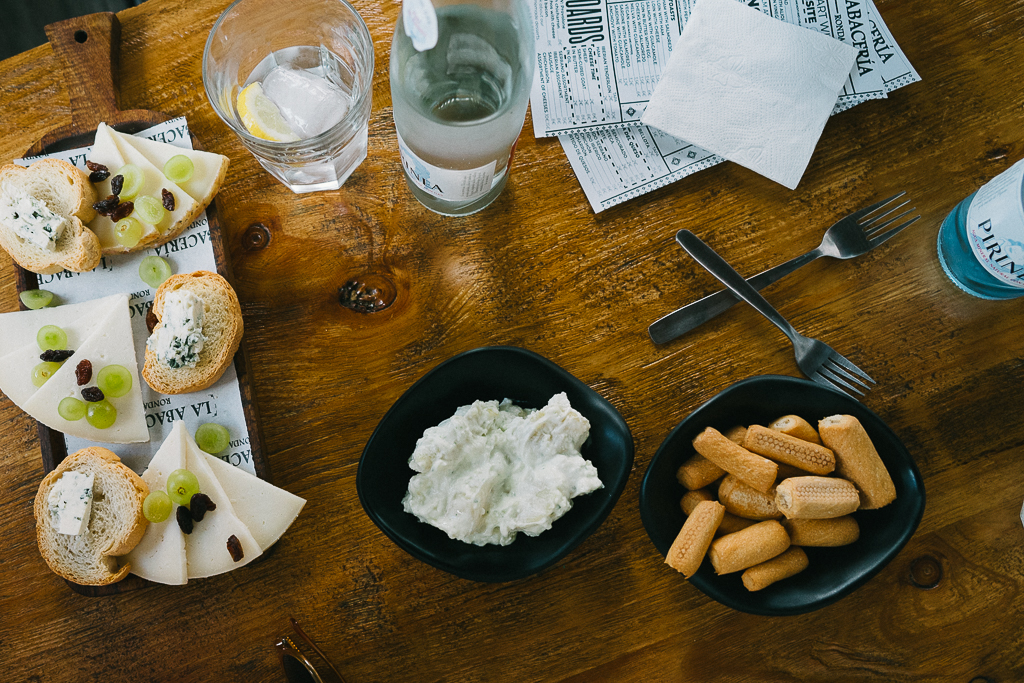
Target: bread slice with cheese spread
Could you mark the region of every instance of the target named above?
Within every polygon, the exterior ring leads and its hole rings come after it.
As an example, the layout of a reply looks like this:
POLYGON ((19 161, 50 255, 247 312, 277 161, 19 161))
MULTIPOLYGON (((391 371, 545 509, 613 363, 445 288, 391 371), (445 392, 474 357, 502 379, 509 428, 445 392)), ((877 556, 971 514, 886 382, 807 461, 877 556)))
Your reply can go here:
POLYGON ((27 270, 40 274, 52 274, 65 269, 75 272, 89 271, 99 265, 101 256, 100 239, 85 225, 97 215, 92 207, 96 199, 95 191, 84 172, 64 161, 53 159, 43 159, 26 168, 11 163, 0 168, 0 246, 9 253, 16 263, 27 270))
POLYGON ((191 273, 174 275, 167 279, 157 290, 153 304, 153 311, 158 321, 148 342, 142 376, 155 391, 166 394, 178 394, 204 390, 219 380, 233 360, 243 335, 243 320, 237 296, 230 284, 220 275, 209 271, 196 271, 191 273), (161 352, 158 340, 162 333, 178 339, 177 334, 169 324, 168 300, 174 293, 195 296, 201 302, 203 313, 201 329, 203 340, 202 347, 194 364, 182 363, 185 358, 174 359, 161 352), (168 331, 162 332, 166 324, 168 331))
POLYGON ((70 455, 41 481, 34 503, 38 547, 43 558, 54 572, 71 582, 82 585, 106 585, 123 579, 130 571, 130 565, 119 566, 115 557, 127 554, 138 544, 145 532, 148 523, 143 514, 143 502, 149 492, 147 485, 137 474, 123 464, 113 452, 101 447, 89 447, 70 455), (51 492, 69 471, 92 476, 91 490, 86 487, 71 490, 72 497, 91 499, 91 507, 80 531, 75 534, 61 533, 62 515, 73 513, 71 504, 62 510, 60 496, 51 497, 51 492))

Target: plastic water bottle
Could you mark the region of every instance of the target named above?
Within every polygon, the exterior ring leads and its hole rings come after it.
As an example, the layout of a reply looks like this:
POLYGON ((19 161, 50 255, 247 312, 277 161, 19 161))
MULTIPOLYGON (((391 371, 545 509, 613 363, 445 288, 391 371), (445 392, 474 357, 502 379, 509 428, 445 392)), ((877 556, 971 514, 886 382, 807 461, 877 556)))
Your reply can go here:
MULTIPOLYGON (((419 0, 419 10, 424 8, 431 22, 436 15, 436 27, 415 26, 404 8, 395 29, 391 53, 390 77, 394 117, 405 176, 412 193, 428 208, 444 215, 466 215, 484 208, 496 198, 506 183, 516 143, 522 129, 532 83, 535 57, 532 25, 526 0, 492 0, 468 1, 432 0, 419 0)), ((403 0, 411 10, 414 0, 403 0)))
POLYGON ((1021 160, 962 201, 943 221, 938 234, 938 259, 947 276, 964 292, 983 299, 1002 300, 1024 296, 1024 160, 1021 160))

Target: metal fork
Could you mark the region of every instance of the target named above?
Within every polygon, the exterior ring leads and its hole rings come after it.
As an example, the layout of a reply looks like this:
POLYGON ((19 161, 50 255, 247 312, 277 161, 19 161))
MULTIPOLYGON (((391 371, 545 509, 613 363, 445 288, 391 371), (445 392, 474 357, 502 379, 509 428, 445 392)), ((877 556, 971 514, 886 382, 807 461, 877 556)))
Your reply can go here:
POLYGON ((677 241, 691 256, 739 297, 747 302, 784 332, 793 344, 797 363, 803 373, 815 382, 840 391, 844 388, 859 395, 864 395, 860 388, 869 389, 867 382, 876 383, 872 378, 825 343, 799 334, 757 290, 743 279, 724 259, 689 230, 680 230, 676 236, 677 241))
MULTIPOLYGON (((754 276, 747 280, 755 289, 762 289, 801 267, 823 256, 841 259, 847 259, 859 256, 882 244, 919 219, 915 216, 884 232, 887 228, 914 211, 914 206, 897 215, 891 216, 911 202, 908 200, 894 206, 889 206, 906 194, 903 192, 855 212, 841 219, 829 228, 824 235, 821 244, 815 249, 778 266, 754 276)), ((725 311, 739 301, 730 290, 721 290, 680 308, 659 319, 649 326, 649 335, 655 344, 666 343, 688 332, 725 311)))

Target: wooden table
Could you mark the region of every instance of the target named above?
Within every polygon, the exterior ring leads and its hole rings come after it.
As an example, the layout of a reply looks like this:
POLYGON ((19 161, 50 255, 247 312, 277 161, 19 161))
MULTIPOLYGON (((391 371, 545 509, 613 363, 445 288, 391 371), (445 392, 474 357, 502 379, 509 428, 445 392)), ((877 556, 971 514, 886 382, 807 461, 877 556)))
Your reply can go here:
MULTIPOLYGON (((1024 679, 1024 531, 1018 516, 1024 496, 1021 318, 1024 302, 983 302, 963 294, 946 279, 936 259, 936 227, 957 202, 1024 155, 1024 0, 936 2, 881 0, 878 8, 924 81, 830 119, 799 189, 791 192, 734 164, 721 165, 595 216, 557 141, 522 135, 511 185, 489 209, 468 218, 450 219, 427 212, 408 193, 400 169, 388 86, 388 54, 398 3, 355 0, 376 42, 376 66, 369 157, 340 191, 295 196, 269 177, 214 114, 199 78, 203 44, 226 0, 153 0, 122 13, 122 106, 184 115, 208 149, 230 156, 232 164, 218 201, 243 310, 266 446, 275 483, 309 500, 304 512, 269 557, 239 571, 179 588, 154 586, 106 598, 81 597, 49 571, 36 550, 31 502, 43 473, 35 423, 5 398, 0 401, 0 657, 4 681, 278 681, 283 679, 271 643, 293 614, 322 645, 350 681, 909 681, 1018 681, 1024 679), (739 307, 676 342, 655 347, 645 333, 650 321, 718 287, 672 240, 682 226, 695 231, 747 275, 811 249, 833 220, 898 190, 907 190, 924 218, 898 239, 853 262, 820 261, 768 289, 768 296, 797 327, 853 358, 879 381, 865 400, 904 441, 924 476, 929 502, 918 532, 886 569, 854 594, 815 614, 769 619, 737 613, 709 599, 664 565, 641 525, 637 501, 641 475, 672 426, 727 385, 759 373, 798 375, 789 343, 749 307, 739 307), (354 489, 358 458, 377 421, 410 384, 440 362, 466 349, 497 344, 519 345, 551 358, 610 400, 625 417, 636 440, 636 465, 616 509, 599 530, 557 565, 529 579, 494 586, 461 580, 414 560, 388 540, 363 512, 354 489), (339 306, 337 292, 347 279, 384 272, 398 285, 397 303, 385 311, 364 316, 339 306), (263 249, 247 249, 246 230, 258 221, 272 236, 263 249), (937 587, 925 591, 910 580, 913 569, 939 571, 937 587)), ((9 160, 68 117, 68 96, 52 49, 44 45, 0 64, 0 159, 9 160)), ((0 311, 18 306, 13 265, 0 258, 0 311)))

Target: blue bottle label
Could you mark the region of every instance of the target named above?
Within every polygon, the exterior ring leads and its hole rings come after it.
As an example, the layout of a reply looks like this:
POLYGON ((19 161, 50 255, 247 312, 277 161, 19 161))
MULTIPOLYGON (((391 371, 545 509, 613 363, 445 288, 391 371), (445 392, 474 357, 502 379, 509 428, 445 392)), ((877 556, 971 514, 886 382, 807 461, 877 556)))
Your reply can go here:
POLYGON ((1002 283, 1024 290, 1024 203, 1021 198, 1024 185, 1024 160, 1021 160, 992 180, 977 192, 967 212, 966 227, 972 252, 982 266, 1002 283))

